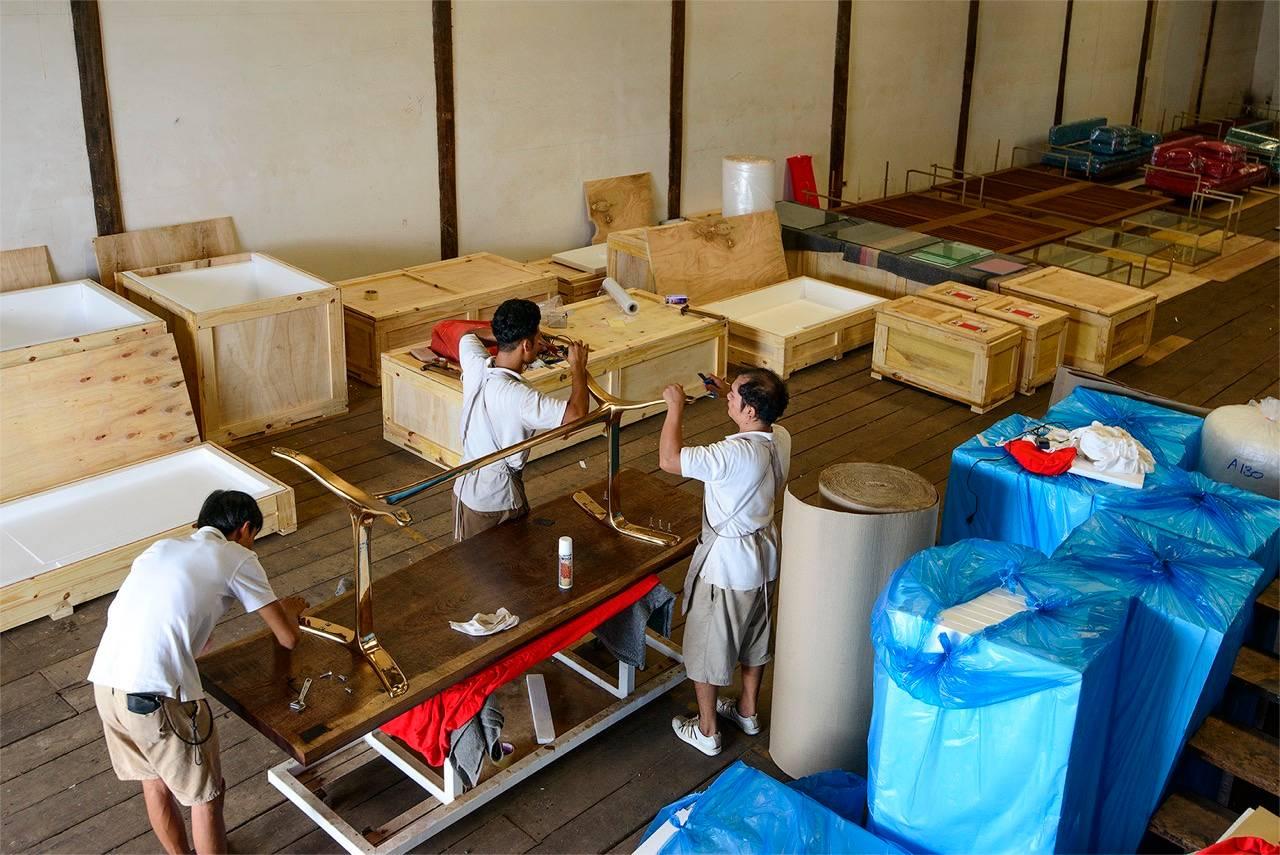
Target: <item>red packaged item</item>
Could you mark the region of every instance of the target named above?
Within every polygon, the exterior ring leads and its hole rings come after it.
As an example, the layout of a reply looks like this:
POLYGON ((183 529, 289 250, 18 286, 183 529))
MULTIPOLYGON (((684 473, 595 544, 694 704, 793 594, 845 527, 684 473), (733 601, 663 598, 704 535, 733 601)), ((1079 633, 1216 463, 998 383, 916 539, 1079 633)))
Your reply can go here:
POLYGON ((792 195, 795 202, 813 207, 821 207, 816 192, 816 182, 813 169, 812 159, 811 155, 794 155, 786 159, 788 174, 791 184, 792 195))
POLYGON ((1242 836, 1220 841, 1198 851, 1196 855, 1280 855, 1280 847, 1273 844, 1262 838, 1249 836, 1242 836))
POLYGON ((1069 471, 1078 450, 1071 447, 1050 452, 1039 449, 1033 442, 1022 439, 1008 441, 1004 447, 1023 468, 1035 474, 1048 475, 1058 475, 1069 471))
MULTIPOLYGON (((433 328, 430 349, 439 356, 459 364, 459 342, 464 335, 482 329, 488 329, 491 323, 487 321, 477 321, 460 319, 438 321, 433 328)), ((491 355, 497 355, 497 346, 492 346, 488 348, 491 355)))

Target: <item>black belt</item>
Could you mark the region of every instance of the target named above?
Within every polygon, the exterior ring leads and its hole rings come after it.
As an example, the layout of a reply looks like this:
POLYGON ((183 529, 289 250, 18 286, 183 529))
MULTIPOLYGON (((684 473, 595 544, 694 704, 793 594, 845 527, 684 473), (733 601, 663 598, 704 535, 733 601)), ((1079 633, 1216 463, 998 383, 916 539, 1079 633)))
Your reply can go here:
POLYGON ((150 694, 131 693, 126 695, 127 709, 134 714, 147 715, 161 708, 165 696, 150 694))

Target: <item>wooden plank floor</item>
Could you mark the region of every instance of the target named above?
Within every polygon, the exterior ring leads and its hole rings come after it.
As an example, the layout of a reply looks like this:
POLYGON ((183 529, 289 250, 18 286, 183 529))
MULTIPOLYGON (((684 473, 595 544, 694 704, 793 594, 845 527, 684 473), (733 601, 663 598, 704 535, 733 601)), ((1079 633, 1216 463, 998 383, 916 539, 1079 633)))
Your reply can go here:
MULTIPOLYGON (((44 620, 0 634, 0 852, 155 851, 138 786, 114 780, 85 675, 102 632, 110 596, 87 604, 63 621, 44 620)), ((676 742, 668 726, 672 715, 693 708, 692 692, 686 684, 427 843, 422 851, 629 851, 659 807, 702 785, 737 757, 767 769, 768 730, 754 738, 727 731, 723 754, 710 759, 676 742)), ((1047 406, 1048 388, 977 417, 964 406, 868 375, 869 348, 814 367, 791 378, 792 405, 783 423, 793 432, 793 490, 812 495, 820 469, 834 461, 884 461, 914 469, 944 489, 951 448, 1014 411, 1040 416, 1047 406)), ((350 533, 346 515, 335 499, 268 454, 271 445, 284 444, 306 451, 359 485, 381 490, 438 470, 382 440, 379 396, 371 388, 352 384, 350 413, 286 435, 240 446, 237 453, 295 485, 300 529, 288 537, 264 537, 257 548, 280 596, 301 593, 315 603, 328 598, 350 567, 350 533)), ((1151 365, 1122 367, 1114 378, 1152 392, 1207 406, 1241 402, 1266 394, 1280 395, 1277 338, 1278 267, 1275 260, 1224 283, 1209 283, 1159 306, 1154 341, 1177 335, 1191 341, 1151 365)), ((217 709, 228 793, 226 811, 234 852, 327 852, 340 850, 269 786, 264 770, 284 759, 280 751, 225 710, 217 709)), ((409 503, 417 522, 409 529, 380 528, 375 540, 377 576, 405 566, 446 545, 451 531, 448 491, 436 490, 409 503)), ((377 822, 419 800, 421 793, 380 762, 352 777, 338 798, 355 827, 377 822)), ((526 482, 534 505, 574 488, 590 474, 604 471, 604 441, 594 440, 531 464, 526 482)), ((626 464, 657 473, 658 418, 625 429, 622 451, 626 464)), ((703 400, 688 411, 689 442, 710 443, 730 430, 722 403, 703 400)), ((1278 203, 1270 202, 1245 211, 1241 231, 1274 240, 1278 203)), ((218 626, 216 644, 257 628, 257 618, 233 612, 218 626)), ((684 567, 669 570, 669 586, 677 587, 684 567)), ((658 472, 680 490, 697 487, 658 472)))

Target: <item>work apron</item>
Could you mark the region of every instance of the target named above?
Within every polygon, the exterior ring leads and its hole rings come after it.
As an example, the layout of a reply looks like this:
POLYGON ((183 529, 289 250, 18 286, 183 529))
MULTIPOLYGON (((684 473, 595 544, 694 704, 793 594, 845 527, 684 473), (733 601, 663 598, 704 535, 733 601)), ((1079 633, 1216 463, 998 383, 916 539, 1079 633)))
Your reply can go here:
MULTIPOLYGON (((708 556, 719 539, 746 541, 755 551, 757 565, 764 567, 764 547, 772 542, 776 555, 778 535, 776 523, 772 518, 765 526, 742 535, 727 535, 720 532, 709 521, 704 498, 702 513, 702 529, 684 583, 682 613, 687 613, 695 585, 708 556)), ((770 464, 752 490, 748 492, 731 514, 725 516, 726 521, 733 519, 744 510, 753 497, 757 495, 769 477, 773 476, 772 495, 776 495, 782 477, 781 464, 778 458, 776 446, 772 441, 749 439, 753 443, 768 445, 770 464)), ((762 587, 768 595, 768 581, 767 577, 762 587)))
MULTIPOLYGON (((522 469, 516 469, 504 458, 487 466, 467 473, 460 478, 464 481, 468 478, 477 477, 479 472, 490 467, 498 467, 510 489, 509 504, 508 510, 519 511, 528 507, 522 469)), ((495 451, 504 447, 498 440, 484 394, 491 376, 486 365, 476 396, 466 414, 462 426, 462 436, 465 442, 478 403, 481 409, 481 417, 495 451)), ((455 540, 461 536, 461 511, 455 514, 455 540)), ((463 504, 459 495, 459 505, 463 504)))

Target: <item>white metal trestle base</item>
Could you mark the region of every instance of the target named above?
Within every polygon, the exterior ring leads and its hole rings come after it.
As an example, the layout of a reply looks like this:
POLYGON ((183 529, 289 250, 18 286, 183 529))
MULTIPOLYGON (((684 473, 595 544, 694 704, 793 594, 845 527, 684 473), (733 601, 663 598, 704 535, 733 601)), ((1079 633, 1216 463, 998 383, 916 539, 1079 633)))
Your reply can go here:
POLYGON ((422 843, 687 679, 680 645, 647 629, 645 643, 670 660, 661 665, 649 664, 657 671, 637 689, 634 668, 619 662, 616 683, 607 673, 573 654, 571 648, 554 655, 554 659, 617 699, 593 715, 558 734, 554 742, 537 746, 465 793, 451 764, 446 762, 440 773, 378 729, 307 768, 289 760, 267 771, 270 782, 349 853, 402 853, 422 843), (361 833, 323 800, 325 786, 379 758, 385 759, 428 792, 430 797, 374 829, 361 833))

